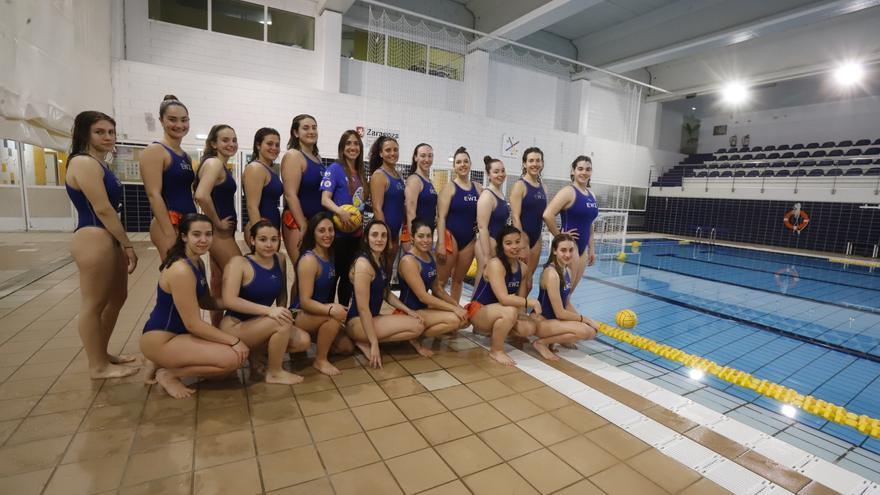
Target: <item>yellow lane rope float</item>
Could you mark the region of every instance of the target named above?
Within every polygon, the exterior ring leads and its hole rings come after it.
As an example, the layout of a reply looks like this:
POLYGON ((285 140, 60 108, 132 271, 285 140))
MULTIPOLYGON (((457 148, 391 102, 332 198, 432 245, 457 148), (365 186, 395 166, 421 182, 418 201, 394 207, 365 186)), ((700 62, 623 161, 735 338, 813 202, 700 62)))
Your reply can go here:
POLYGON ((599 331, 612 338, 692 368, 699 369, 727 382, 740 386, 825 419, 832 422, 854 428, 860 432, 875 438, 880 438, 880 420, 848 411, 844 407, 821 400, 809 395, 805 396, 792 389, 782 385, 758 378, 746 372, 718 364, 708 359, 690 354, 678 349, 600 322, 599 331))

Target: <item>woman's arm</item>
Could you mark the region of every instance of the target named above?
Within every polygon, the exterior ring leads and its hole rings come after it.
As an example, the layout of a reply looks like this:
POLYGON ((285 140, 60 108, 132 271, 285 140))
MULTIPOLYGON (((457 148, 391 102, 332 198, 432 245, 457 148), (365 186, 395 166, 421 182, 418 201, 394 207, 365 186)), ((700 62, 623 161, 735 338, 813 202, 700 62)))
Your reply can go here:
MULTIPOLYGON (((428 292, 421 277, 419 262, 412 256, 404 256, 399 263, 398 270, 399 274, 416 296, 419 301, 427 305, 429 308, 450 311, 455 311, 456 308, 461 309, 457 305, 453 305, 446 301, 428 292)), ((390 294, 389 298, 394 295, 390 294)))
POLYGON ((315 315, 324 316, 330 316, 334 307, 341 307, 341 305, 329 304, 324 304, 313 299, 314 291, 314 284, 319 275, 320 265, 314 255, 304 254, 299 258, 297 269, 300 306, 305 312, 315 315))
POLYGON ((286 152, 281 160, 280 171, 283 187, 283 195, 288 207, 300 229, 305 229, 307 224, 307 220, 302 210, 298 195, 300 187, 303 171, 307 165, 305 157, 299 150, 291 149, 286 152))
POLYGON ((350 213, 334 202, 333 197, 334 192, 338 187, 348 188, 347 180, 343 172, 335 162, 326 170, 321 182, 321 205, 327 210, 340 217, 341 221, 345 224, 355 227, 353 224, 350 213))
POLYGON ((483 254, 487 259, 492 257, 491 249, 490 236, 488 228, 489 221, 496 204, 496 200, 493 194, 489 191, 484 191, 479 197, 477 204, 477 212, 478 240, 483 254))
MULTIPOLYGON (((276 299, 276 306, 283 308, 288 308, 289 304, 287 276, 288 274, 287 269, 287 258, 283 257, 276 253, 274 256, 276 264, 277 262, 281 268, 283 282, 281 291, 276 299)), ((292 284, 297 284, 297 275, 295 269, 292 275, 293 280, 292 284)))
POLYGON ((445 243, 446 241, 446 219, 454 192, 454 186, 451 182, 443 185, 438 195, 437 218, 437 225, 438 239, 436 249, 436 255, 437 259, 441 264, 445 264, 447 255, 445 243))
POLYGON ((265 186, 268 173, 260 163, 256 162, 252 162, 245 167, 242 179, 242 183, 247 201, 248 224, 245 228, 246 235, 249 235, 250 226, 261 220, 261 215, 259 211, 259 204, 261 200, 263 187, 265 186))
POLYGON ((511 217, 512 225, 521 231, 523 230, 521 219, 522 209, 522 202, 526 191, 523 182, 518 180, 511 187, 508 200, 511 212, 511 217))
POLYGON ((582 321, 582 316, 572 309, 570 303, 566 308, 566 303, 561 300, 560 289, 560 279, 558 274, 554 268, 552 266, 545 268, 545 274, 541 276, 545 278, 545 289, 557 320, 572 321, 582 321))
MULTIPOLYGON (((405 228, 409 229, 413 220, 416 218, 416 214, 418 202, 418 197, 422 190, 423 186, 422 180, 414 174, 407 178, 405 189, 405 207, 406 219, 405 228)), ((431 219, 423 219, 427 221, 431 219)))
POLYGON ((353 269, 354 274, 352 282, 357 303, 358 315, 361 319, 362 324, 364 331, 371 346, 378 346, 378 340, 373 327, 373 316, 370 309, 370 285, 373 279, 377 275, 366 259, 361 257, 356 260, 353 269))
POLYGON ((163 234, 168 237, 174 237, 174 227, 170 221, 168 211, 162 196, 163 174, 167 152, 159 143, 152 143, 140 153, 139 169, 144 186, 152 212, 163 234))
POLYGON ((527 300, 519 295, 509 294, 505 280, 505 271, 502 262, 496 258, 492 258, 486 268, 484 275, 488 280, 491 288, 496 298, 502 305, 522 308, 526 306, 527 300))
POLYGON ((569 187, 563 187, 554 197, 547 206, 543 214, 543 219, 548 228, 549 232, 554 236, 559 235, 560 230, 556 223, 556 216, 564 209, 568 208, 574 199, 574 190, 569 187))
POLYGON ((369 185, 372 201, 374 218, 385 222, 385 217, 383 209, 384 203, 384 194, 388 184, 385 174, 380 171, 382 170, 378 170, 372 174, 369 185))
POLYGON ((223 272, 222 293, 222 300, 226 308, 239 313, 258 316, 269 316, 273 318, 280 318, 283 312, 290 318, 290 312, 286 310, 286 307, 268 306, 258 304, 240 297, 240 291, 249 263, 243 256, 236 256, 228 263, 223 272))
MULTIPOLYGON (((536 315, 541 315, 541 306, 539 300, 528 298, 528 292, 529 288, 527 283, 523 280, 520 285, 517 295, 525 300, 526 300, 526 305, 521 311, 524 315, 530 306, 536 315)), ((518 261, 520 273, 525 273, 526 269, 526 265, 522 261, 518 261)))
POLYGON ((235 344, 239 339, 219 330, 201 318, 199 302, 196 298, 196 278, 189 266, 185 263, 175 262, 167 270, 167 280, 174 304, 187 330, 192 334, 202 339, 231 346, 235 344))
POLYGON ((209 217, 214 225, 223 230, 230 230, 234 229, 231 218, 221 219, 217 213, 211 193, 221 175, 225 173, 224 169, 224 165, 218 158, 209 158, 200 165, 197 172, 199 176, 199 182, 194 195, 194 198, 202 210, 205 215, 209 217))

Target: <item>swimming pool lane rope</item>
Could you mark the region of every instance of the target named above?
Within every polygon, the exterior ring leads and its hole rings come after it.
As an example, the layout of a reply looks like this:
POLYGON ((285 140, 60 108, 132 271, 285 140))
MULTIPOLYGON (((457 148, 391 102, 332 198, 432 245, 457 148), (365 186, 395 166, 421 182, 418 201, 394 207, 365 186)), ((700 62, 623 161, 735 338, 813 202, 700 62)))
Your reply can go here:
POLYGON ((688 353, 680 349, 666 345, 628 331, 599 322, 599 331, 606 336, 694 369, 699 369, 720 379, 774 399, 835 423, 851 427, 866 435, 880 439, 880 419, 872 418, 866 415, 860 415, 849 411, 844 407, 818 399, 810 395, 804 395, 791 388, 766 380, 760 379, 744 371, 726 366, 722 366, 708 359, 688 353))

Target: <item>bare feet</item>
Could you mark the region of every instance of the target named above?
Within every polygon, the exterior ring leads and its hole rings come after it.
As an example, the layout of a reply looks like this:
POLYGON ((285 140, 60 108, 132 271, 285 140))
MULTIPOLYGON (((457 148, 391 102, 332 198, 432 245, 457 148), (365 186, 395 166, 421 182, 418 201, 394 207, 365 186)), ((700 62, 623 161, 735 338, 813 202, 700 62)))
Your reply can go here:
POLYGON ((367 359, 369 361, 371 351, 371 347, 369 343, 367 343, 355 341, 356 342, 354 342, 356 346, 364 355, 367 359))
POLYGON ((499 363, 506 366, 511 366, 515 365, 515 361, 511 358, 503 351, 490 351, 489 354, 490 357, 499 363))
POLYGON ((413 346, 413 347, 421 356, 430 358, 435 353, 429 349, 421 345, 421 343, 417 339, 413 339, 408 342, 413 346))
POLYGON ((323 374, 330 376, 338 375, 342 373, 341 371, 334 366, 327 360, 321 360, 315 359, 312 366, 318 371, 323 374))
POLYGON ((571 349, 577 349, 577 347, 576 343, 572 342, 568 343, 560 343, 559 345, 564 348, 571 349))
POLYGON ((134 355, 126 354, 122 354, 118 356, 109 354, 107 356, 109 362, 113 364, 137 363, 137 357, 134 355))
POLYGON ((157 367, 155 363, 149 360, 145 360, 145 372, 144 383, 149 384, 156 384, 156 377, 157 367))
POLYGON ((160 369, 155 373, 157 383, 173 398, 180 399, 191 396, 196 391, 182 384, 179 379, 164 369, 160 369))
POLYGON ((259 356, 258 354, 251 354, 248 359, 249 363, 250 375, 251 380, 256 381, 266 376, 267 363, 263 356, 259 356))
POLYGON ((90 368, 90 375, 92 379, 122 378, 138 373, 140 369, 139 367, 123 366, 108 363, 106 366, 99 368, 90 368))
POLYGON ((536 340, 532 344, 533 348, 544 358, 551 361, 558 361, 560 358, 553 353, 545 344, 541 343, 536 340))
POLYGON ((304 377, 287 371, 282 369, 277 371, 268 371, 265 376, 266 383, 273 384, 283 384, 292 385, 300 383, 304 381, 304 377))

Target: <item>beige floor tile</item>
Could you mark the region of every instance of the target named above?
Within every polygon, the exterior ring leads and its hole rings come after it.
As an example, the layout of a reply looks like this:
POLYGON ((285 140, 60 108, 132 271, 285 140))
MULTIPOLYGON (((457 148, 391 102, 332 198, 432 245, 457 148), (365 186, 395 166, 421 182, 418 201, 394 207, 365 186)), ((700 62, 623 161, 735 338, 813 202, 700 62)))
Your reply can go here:
POLYGON ((412 423, 431 445, 435 445, 464 437, 471 434, 471 430, 464 425, 456 416, 449 412, 443 413, 414 420, 412 423))
POLYGON ((428 358, 422 357, 404 360, 399 362, 410 374, 415 375, 442 369, 439 364, 428 358))
POLYGON ((496 378, 490 378, 490 379, 473 382, 466 385, 483 399, 487 401, 514 394, 514 390, 503 383, 496 378))
POLYGON ((478 433, 480 438, 505 460, 509 460, 526 454, 542 448, 542 445, 515 424, 508 424, 478 433))
POLYGON ((199 437, 196 442, 195 453, 195 469, 198 470, 248 458, 255 456, 254 441, 251 431, 245 430, 240 430, 222 434, 199 437))
POLYGON ((274 384, 269 384, 265 382, 258 382, 247 384, 246 391, 250 405, 266 401, 274 401, 287 398, 294 398, 293 389, 289 386, 274 384))
POLYGON ((149 390, 143 383, 131 383, 111 385, 108 383, 102 388, 95 398, 94 405, 97 406, 125 404, 136 402, 143 402, 147 397, 149 390))
POLYGON ((588 477, 621 462, 621 461, 586 438, 582 436, 577 436, 554 445, 549 449, 583 475, 588 477))
POLYGON ((31 411, 31 415, 38 415, 55 413, 80 409, 88 409, 91 405, 97 394, 97 390, 78 390, 66 392, 49 394, 44 395, 37 405, 31 411))
POLYGON ((239 495, 257 495, 262 493, 262 488, 258 466, 255 457, 236 462, 196 471, 193 491, 194 495, 210 495, 222 493, 227 493, 239 495))
POLYGON ((517 392, 524 392, 538 388, 544 385, 543 383, 529 375, 520 372, 518 373, 501 376, 497 379, 517 392))
POLYGON ((26 420, 20 419, 11 419, 13 420, 0 421, 0 445, 3 445, 6 441, 15 431, 21 423, 26 420))
POLYGON ((64 371, 68 364, 67 362, 53 362, 55 363, 33 364, 25 364, 19 367, 9 378, 9 380, 17 380, 37 378, 48 377, 56 377, 64 371))
POLYGON ((552 415, 559 419, 579 433, 584 433, 605 425, 609 423, 604 418, 578 404, 572 404, 550 412, 552 415))
POLYGON ((390 495, 403 493, 387 468, 382 462, 377 463, 333 475, 330 479, 337 495, 390 495))
POLYGON ((452 468, 460 478, 503 462, 501 458, 481 440, 475 434, 437 446, 434 448, 452 468))
POLYGON ((195 418, 192 414, 183 416, 153 420, 145 420, 138 426, 132 447, 132 452, 141 452, 169 445, 178 442, 191 440, 195 437, 196 425, 195 418))
POLYGON ((318 453, 311 444, 300 447, 260 456, 259 462, 265 489, 270 491, 316 479, 325 475, 318 453))
POLYGON ((585 479, 578 482, 555 493, 555 495, 605 495, 602 491, 588 480, 585 479))
POLYGON ((87 413, 80 427, 80 431, 89 431, 111 429, 130 428, 137 425, 144 407, 144 403, 128 403, 130 404, 113 405, 92 407, 87 413))
POLYGON ((79 351, 72 349, 47 349, 43 350, 40 350, 33 354, 30 359, 28 359, 27 364, 42 364, 62 362, 68 364, 77 355, 79 351))
POLYGON ((48 391, 51 393, 57 393, 75 390, 98 390, 102 387, 104 380, 92 380, 88 372, 78 373, 72 373, 68 371, 61 375, 51 386, 48 391))
POLYGON ((34 441, 0 449, 0 478, 30 471, 34 471, 55 466, 60 460, 73 435, 34 441))
POLYGON ((609 452, 619 459, 625 460, 633 456, 650 448, 650 446, 615 425, 610 424, 586 433, 585 436, 603 449, 609 452))
POLYGON ((393 400, 397 407, 411 420, 441 413, 447 410, 432 394, 424 393, 426 394, 414 395, 393 400))
POLYGON ((512 421, 518 421, 541 414, 544 410, 519 394, 499 398, 491 401, 490 404, 512 421))
POLYGON ((384 362, 382 368, 376 369, 369 367, 365 368, 375 381, 379 382, 382 381, 405 376, 409 376, 409 372, 406 371, 401 364, 392 361, 392 362, 384 362))
POLYGON ((680 433, 682 433, 692 429, 698 426, 697 424, 661 406, 656 406, 644 410, 641 412, 650 418, 680 433))
POLYGON ((257 448, 259 454, 263 455, 309 444, 312 442, 309 432, 303 419, 298 418, 287 421, 258 426, 254 428, 254 435, 257 448))
POLYGON ((318 443, 316 447, 327 470, 328 474, 333 474, 380 461, 379 455, 372 446, 365 434, 360 433, 353 435, 318 443))
POLYGON ((487 403, 480 403, 453 411, 454 414, 467 426, 474 432, 479 432, 500 426, 509 422, 504 416, 487 403))
POLYGON ((445 484, 423 492, 419 495, 470 495, 470 492, 461 480, 455 480, 445 484))
MULTIPOLYGON (((731 492, 725 489, 708 479, 703 478, 686 488, 685 490, 681 491, 679 495, 729 495, 731 492)), ((800 494, 808 495, 803 489, 800 494)))
POLYGON ((250 403, 250 412, 251 420, 254 426, 289 420, 301 417, 301 413, 298 405, 292 394, 288 393, 289 397, 287 397, 250 403))
POLYGON ((123 486, 140 484, 148 481, 160 479, 187 472, 192 469, 193 453, 193 444, 189 441, 183 441, 146 452, 134 454, 129 457, 122 483, 123 486))
POLYGON ((362 428, 351 411, 347 409, 306 417, 306 423, 314 441, 319 442, 350 435, 361 432, 362 428))
POLYGON ((7 440, 6 445, 10 446, 36 440, 61 436, 75 433, 79 426, 86 412, 84 409, 70 411, 36 416, 32 415, 23 420, 13 435, 7 440))
POLYGON ((371 375, 363 368, 353 369, 345 370, 342 374, 331 377, 331 379, 338 388, 342 388, 362 384, 373 383, 374 381, 371 375))
POLYGON ((67 495, 75 493, 96 493, 115 489, 119 486, 127 460, 125 456, 114 457, 81 461, 59 466, 56 470, 44 491, 44 495, 67 495))
POLYGON ((530 391, 523 392, 521 395, 546 411, 550 411, 567 406, 572 405, 572 401, 562 394, 548 387, 544 386, 530 391))
POLYGON ((135 429, 120 429, 77 433, 68 447, 61 463, 68 463, 110 457, 116 457, 127 458, 135 435, 135 429))
POLYGON ((370 430, 395 424, 406 421, 406 418, 394 404, 391 400, 384 401, 353 408, 351 410, 364 430, 370 430))
POLYGON ((235 405, 229 407, 205 410, 199 409, 197 420, 197 435, 211 435, 228 432, 236 430, 247 429, 251 428, 249 413, 246 405, 235 405))
POLYGON ((383 459, 387 459, 428 447, 428 444, 415 428, 408 422, 405 422, 369 431, 367 434, 372 443, 383 459))
POLYGON ((730 439, 715 432, 704 426, 699 426, 686 432, 685 435, 706 447, 730 459, 733 459, 745 453, 748 448, 730 439))
POLYGON ((40 470, 27 472, 7 477, 0 478, 0 485, 5 493, 20 495, 37 495, 41 494, 49 478, 55 470, 52 468, 40 470))
POLYGON ((581 475, 547 449, 542 449, 510 461, 510 465, 532 485, 542 493, 550 493, 572 484, 582 479, 581 475))
POLYGON ((167 495, 190 495, 192 486, 192 472, 188 472, 181 474, 154 480, 134 485, 121 487, 118 491, 118 495, 154 495, 158 494, 167 495))
POLYGON ((433 449, 429 448, 397 457, 385 462, 404 491, 408 495, 426 490, 451 481, 455 479, 455 475, 442 459, 433 449))
POLYGON ((197 399, 193 396, 189 398, 179 400, 166 397, 159 399, 148 398, 143 412, 142 421, 148 421, 189 415, 194 418, 196 413, 197 399))
POLYGON ((0 401, 0 421, 22 418, 28 415, 33 408, 42 398, 38 396, 36 397, 30 397, 0 401))
POLYGON ((388 400, 388 397, 379 385, 373 382, 356 385, 348 387, 340 388, 340 393, 349 407, 355 407, 367 404, 388 400))
POLYGON ((347 407, 345 401, 338 391, 334 390, 329 390, 298 396, 297 399, 303 415, 308 416, 344 409, 347 407))
POLYGON ((432 394, 446 406, 450 410, 464 407, 483 402, 481 398, 465 385, 456 385, 448 388, 433 391, 432 394))
POLYGON ((507 464, 501 464, 492 468, 477 473, 464 478, 464 482, 474 495, 495 495, 503 493, 508 494, 522 495, 539 494, 530 484, 507 464))
POLYGON ((28 397, 41 396, 51 387, 57 377, 42 377, 40 378, 35 378, 11 381, 6 381, 0 385, 0 400, 16 399, 28 397))
POLYGON ((472 364, 470 360, 459 356, 458 353, 454 354, 442 353, 436 353, 431 359, 440 366, 446 369, 463 365, 472 364))
POLYGON ((700 474, 684 465, 667 456, 655 449, 650 449, 627 460, 628 465, 662 488, 672 493, 677 493, 701 478, 700 474))
POLYGON ((454 367, 448 370, 453 376, 463 383, 469 383, 490 378, 490 375, 482 369, 472 364, 466 364, 468 365, 454 367))
POLYGON ((460 382, 446 371, 442 369, 421 373, 414 375, 414 378, 421 383, 424 387, 430 391, 436 391, 460 385, 460 382))
POLYGON ((198 407, 199 411, 229 407, 239 405, 246 405, 247 401, 247 395, 243 388, 229 388, 233 385, 227 381, 207 384, 208 382, 200 384, 198 392, 198 407))
POLYGON ((641 495, 662 495, 667 493, 666 491, 646 478, 630 467, 625 464, 618 464, 589 478, 590 481, 606 493, 610 495, 629 495, 637 493, 641 495))
POLYGON ((791 468, 782 465, 754 451, 750 451, 733 460, 738 464, 791 492, 796 493, 809 484, 812 480, 791 468))
POLYGON ((552 445, 577 435, 577 432, 560 421, 548 413, 544 413, 518 422, 516 423, 533 437, 546 446, 552 445))
POLYGON ((293 386, 293 390, 296 397, 321 391, 335 390, 336 386, 330 376, 318 374, 317 375, 309 376, 308 379, 301 383, 293 386))
POLYGON ((427 390, 416 380, 410 376, 404 376, 379 382, 379 384, 390 398, 395 399, 412 395, 421 394, 427 390))
POLYGON ((328 478, 322 477, 311 481, 269 492, 270 495, 334 495, 334 491, 328 478))

